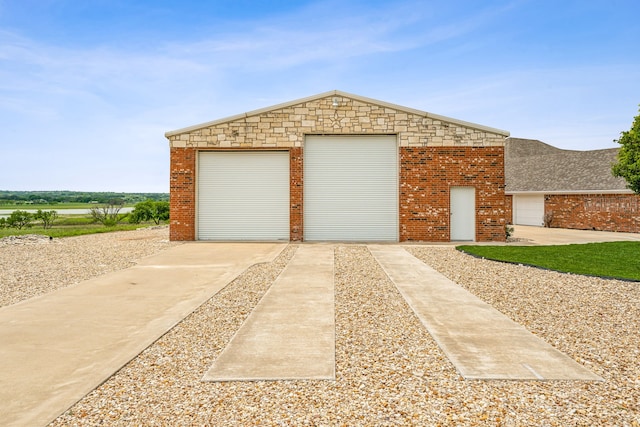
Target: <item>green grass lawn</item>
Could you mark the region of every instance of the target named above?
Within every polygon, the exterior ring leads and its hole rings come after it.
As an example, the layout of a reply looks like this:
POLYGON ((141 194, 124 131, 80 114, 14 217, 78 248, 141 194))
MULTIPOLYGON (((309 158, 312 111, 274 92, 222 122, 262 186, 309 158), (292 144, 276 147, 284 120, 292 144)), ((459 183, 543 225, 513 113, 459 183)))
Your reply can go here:
POLYGON ((0 238, 16 235, 36 234, 50 236, 56 238, 76 236, 88 234, 106 233, 108 232, 133 230, 144 227, 155 226, 153 223, 148 223, 134 224, 124 223, 111 227, 106 227, 100 224, 92 224, 72 226, 55 226, 46 230, 41 226, 35 226, 28 228, 24 228, 19 230, 14 228, 0 229, 0 238))
POLYGON ((548 246, 474 246, 468 245, 458 246, 457 249, 469 254, 488 259, 530 265, 563 272, 603 277, 628 279, 640 281, 640 242, 607 242, 603 243, 577 244, 548 246))
POLYGON ((88 234, 106 233, 107 232, 133 230, 144 227, 155 226, 156 224, 152 222, 144 222, 137 224, 131 224, 124 218, 120 224, 112 227, 107 227, 94 221, 91 217, 84 215, 64 215, 62 210, 59 217, 54 222, 52 228, 44 229, 40 221, 34 220, 31 227, 25 227, 21 229, 13 228, 0 228, 0 238, 16 235, 36 234, 50 236, 56 238, 76 236, 88 234))

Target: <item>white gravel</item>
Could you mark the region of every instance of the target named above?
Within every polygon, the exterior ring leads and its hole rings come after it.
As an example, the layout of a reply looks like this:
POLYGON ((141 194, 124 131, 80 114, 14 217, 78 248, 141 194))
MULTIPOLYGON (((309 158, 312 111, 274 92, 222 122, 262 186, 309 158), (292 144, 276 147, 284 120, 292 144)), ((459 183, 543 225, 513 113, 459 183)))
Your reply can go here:
POLYGON ((168 241, 168 227, 155 227, 131 231, 97 234, 49 240, 48 236, 27 235, 0 239, 0 307, 16 303, 105 273, 133 266, 141 258, 177 244, 168 241))
POLYGON ((640 424, 640 336, 640 285, 633 283, 576 276, 475 259, 446 246, 407 246, 408 250, 604 378, 605 382, 468 381, 461 378, 411 311, 365 247, 353 244, 335 247, 336 312, 336 381, 273 381, 209 383, 199 380, 297 249, 292 244, 273 262, 252 267, 52 424, 56 426, 94 425, 219 426, 236 425, 319 426, 472 425, 539 426, 636 426, 640 424))

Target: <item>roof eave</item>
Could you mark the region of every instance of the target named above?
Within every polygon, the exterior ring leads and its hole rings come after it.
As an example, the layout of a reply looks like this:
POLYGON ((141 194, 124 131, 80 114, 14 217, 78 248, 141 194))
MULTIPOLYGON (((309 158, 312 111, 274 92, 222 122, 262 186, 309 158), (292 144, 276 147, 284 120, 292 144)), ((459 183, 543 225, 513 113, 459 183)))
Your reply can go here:
POLYGON ((595 190, 591 189, 591 190, 524 190, 505 190, 505 195, 543 195, 550 194, 548 195, 569 194, 620 194, 631 195, 635 193, 629 189, 607 190, 595 190))

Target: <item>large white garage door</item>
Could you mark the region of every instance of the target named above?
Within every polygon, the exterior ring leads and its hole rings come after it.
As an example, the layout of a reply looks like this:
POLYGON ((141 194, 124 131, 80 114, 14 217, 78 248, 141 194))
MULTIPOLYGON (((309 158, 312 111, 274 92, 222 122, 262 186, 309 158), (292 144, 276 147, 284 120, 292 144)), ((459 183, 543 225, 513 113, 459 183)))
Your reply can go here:
POLYGON ((519 225, 543 226, 544 207, 544 195, 513 195, 514 224, 519 225))
POLYGON ((308 241, 398 241, 398 165, 396 136, 308 136, 305 141, 304 153, 304 238, 308 241))
POLYGON ((257 152, 200 152, 198 157, 197 220, 197 236, 199 240, 289 240, 289 152, 257 152))

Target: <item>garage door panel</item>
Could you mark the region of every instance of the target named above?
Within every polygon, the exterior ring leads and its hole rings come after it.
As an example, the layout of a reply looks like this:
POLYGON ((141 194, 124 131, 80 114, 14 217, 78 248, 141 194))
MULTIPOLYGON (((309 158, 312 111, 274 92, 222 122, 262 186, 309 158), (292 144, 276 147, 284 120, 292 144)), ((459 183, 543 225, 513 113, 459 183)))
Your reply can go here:
POLYGON ((306 138, 304 158, 304 240, 398 241, 398 190, 397 145, 395 136, 311 136, 306 138))
POLYGON ((288 152, 201 152, 199 156, 198 173, 198 240, 289 240, 289 159, 288 152))
POLYGON ((514 221, 515 225, 523 225, 542 226, 543 224, 544 210, 544 195, 513 195, 514 221))

